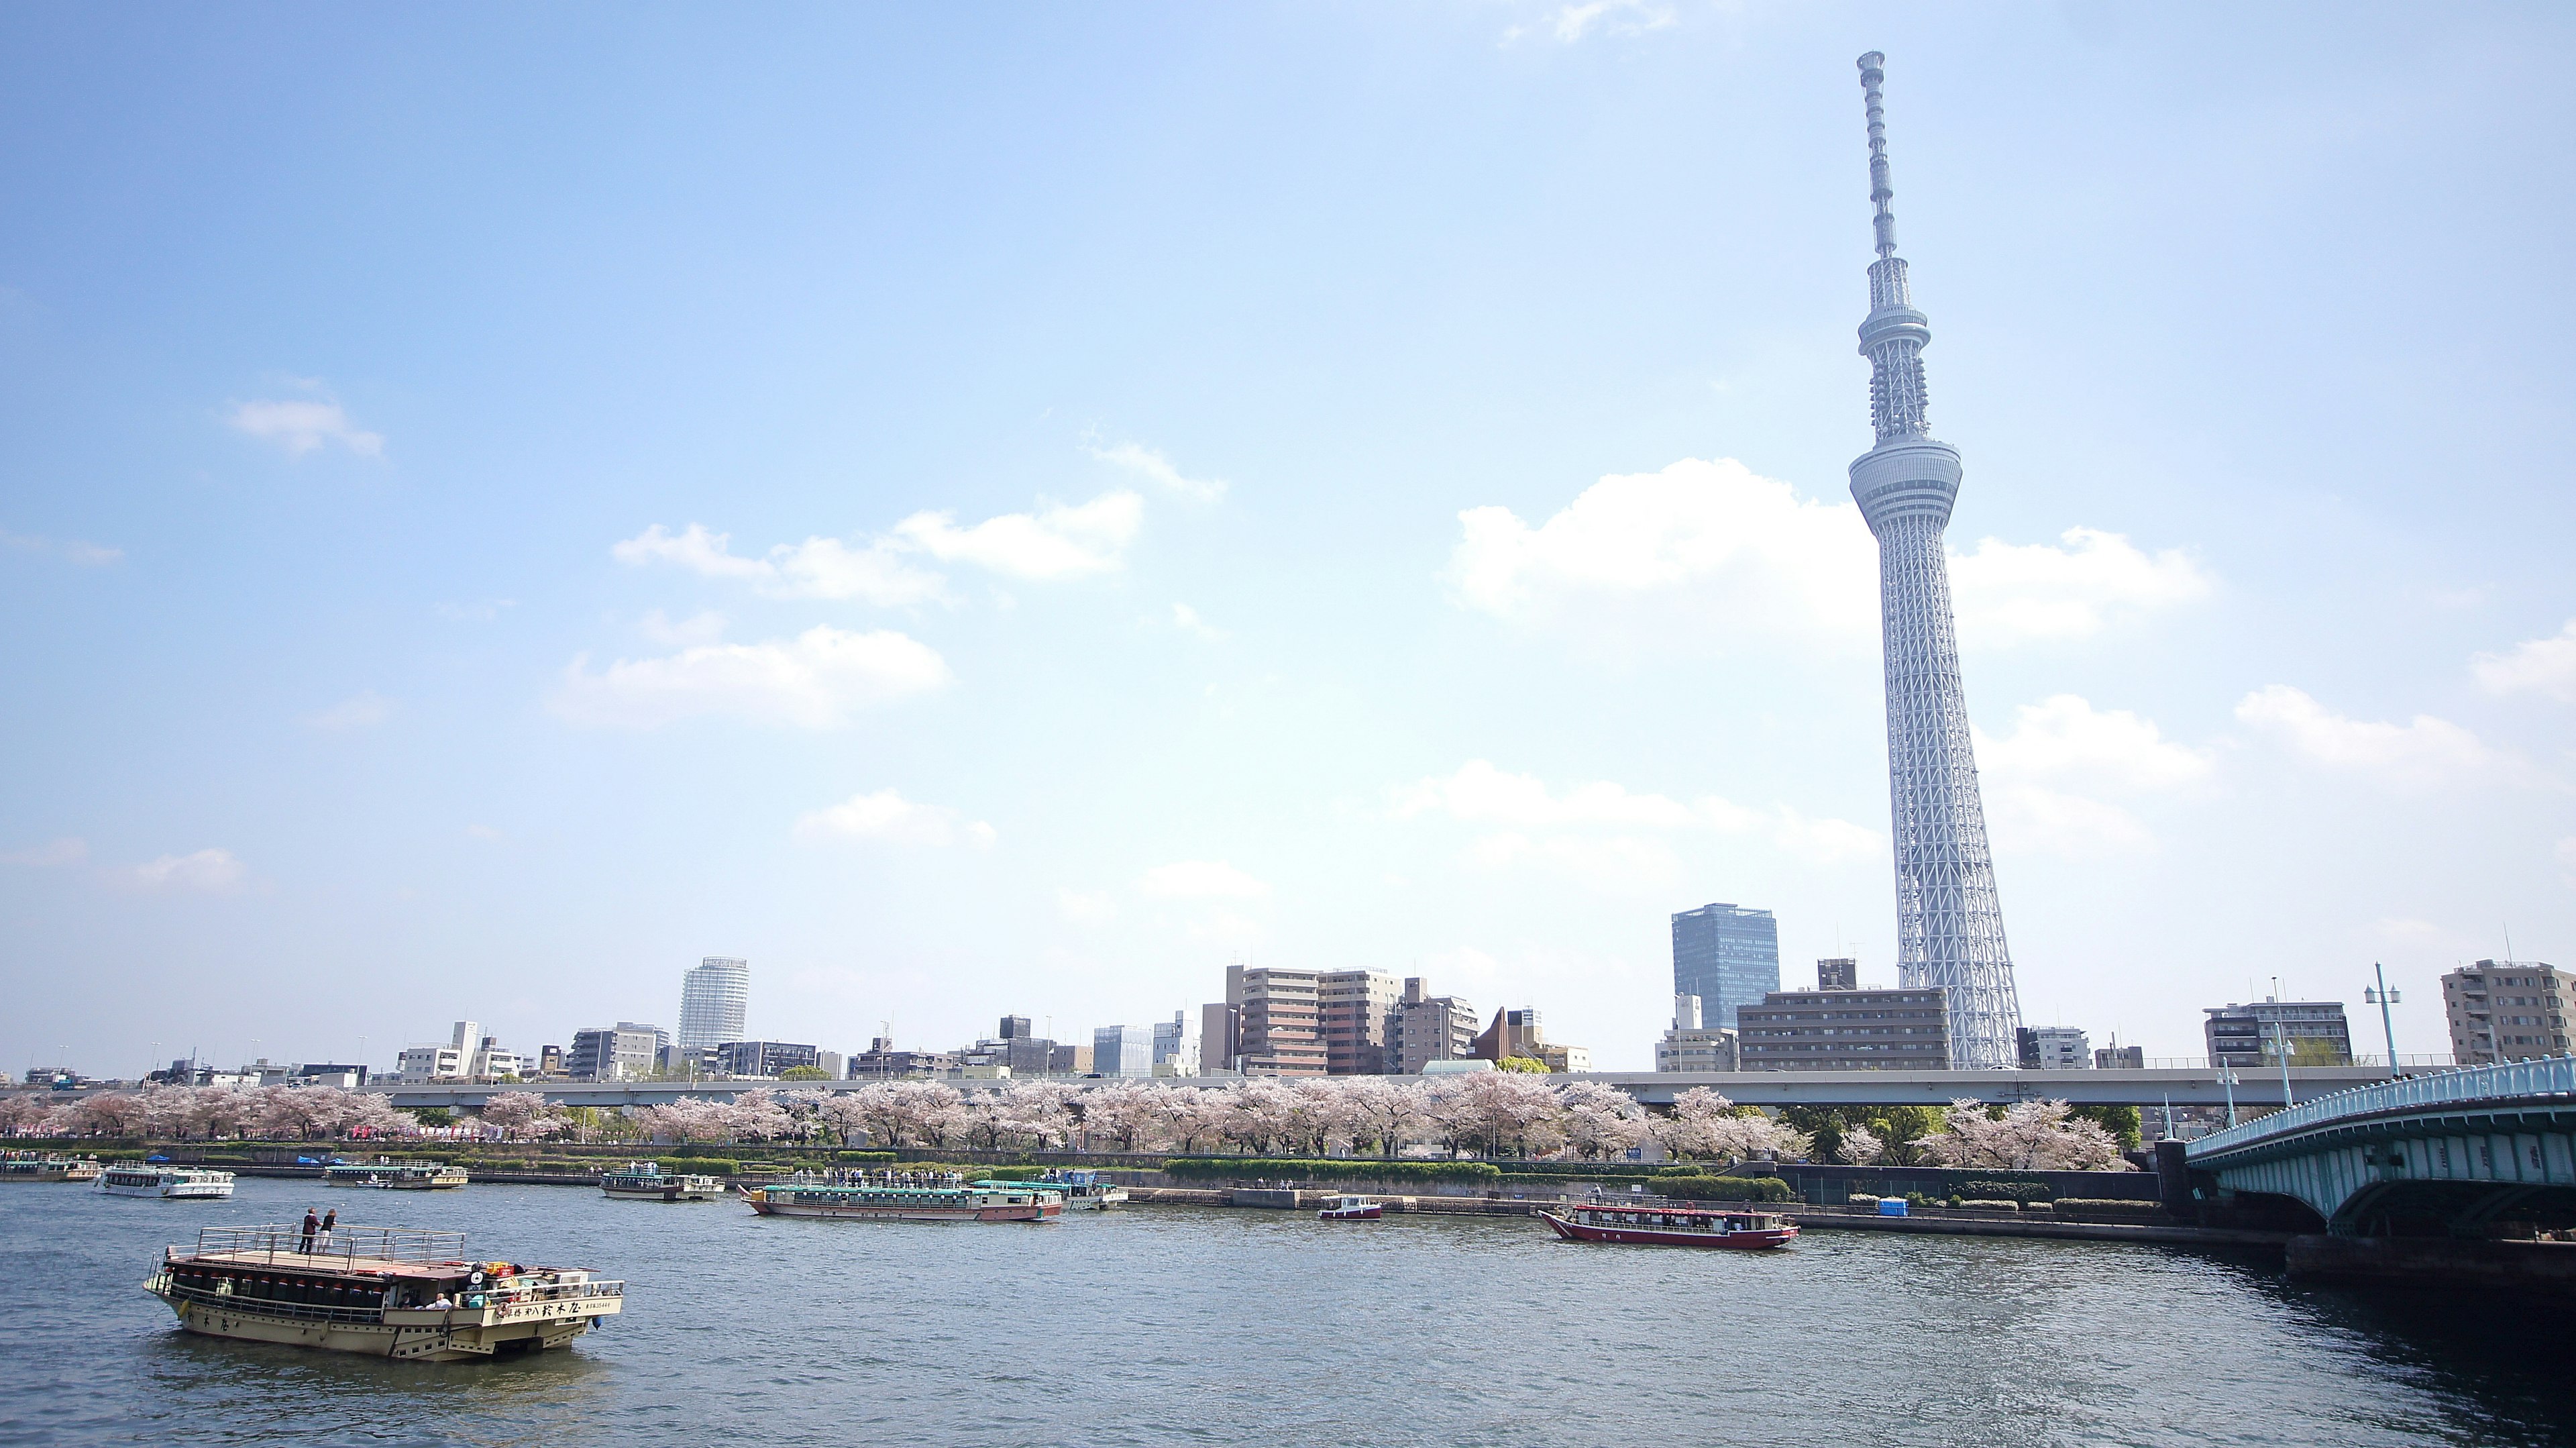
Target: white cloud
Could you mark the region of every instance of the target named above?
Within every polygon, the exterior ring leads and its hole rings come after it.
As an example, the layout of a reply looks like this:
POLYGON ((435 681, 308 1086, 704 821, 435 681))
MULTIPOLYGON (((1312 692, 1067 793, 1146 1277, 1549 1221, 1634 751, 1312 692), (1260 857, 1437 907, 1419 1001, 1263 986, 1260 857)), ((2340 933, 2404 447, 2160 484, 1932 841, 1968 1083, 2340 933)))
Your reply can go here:
POLYGON ((2516 762, 2483 744, 2469 730, 2435 717, 2420 714, 2407 724, 2355 720, 2333 713, 2301 690, 2277 683, 2247 695, 2234 710, 2237 718, 2310 759, 2327 766, 2376 774, 2397 783, 2419 786, 2514 769, 2516 762))
POLYGON ((729 552, 729 536, 693 523, 677 535, 657 523, 638 536, 612 545, 612 557, 633 567, 666 562, 706 577, 746 581, 766 597, 860 600, 883 606, 898 606, 937 599, 943 594, 943 581, 938 574, 914 567, 902 559, 905 544, 883 537, 854 546, 832 537, 810 537, 799 545, 778 544, 763 558, 740 557, 729 552))
POLYGON ((870 793, 856 794, 846 802, 802 815, 794 827, 795 838, 808 844, 857 839, 931 847, 945 847, 961 843, 990 848, 998 834, 988 823, 966 821, 956 809, 907 801, 893 788, 870 793))
POLYGON ((2179 549, 2148 555, 2120 535, 2076 526, 2060 535, 2065 547, 2044 544, 2012 545, 1993 538, 1982 539, 1974 553, 1952 557, 1951 571, 1958 626, 1963 643, 1986 645, 2089 637, 2116 616, 2194 601, 2209 594, 2212 581, 2179 549))
POLYGON ((718 611, 704 610, 688 618, 676 621, 669 619, 659 608, 647 612, 638 621, 638 629, 649 641, 669 647, 690 647, 715 643, 721 639, 728 624, 726 616, 718 611))
POLYGON ((2018 708, 2014 732, 2001 738, 1973 730, 1974 744, 1996 841, 2001 845, 2079 858, 2144 849, 2154 844, 2149 828, 2129 810, 2096 795, 2165 793, 2188 788, 2208 780, 2215 770, 2211 753, 2164 739, 2155 723, 2125 710, 2096 710, 2087 699, 2069 694, 2018 708))
POLYGON ((1885 857, 1888 847, 1886 838, 1877 831, 1843 820, 1830 818, 1808 819, 1789 806, 1779 806, 1780 819, 1772 837, 1779 848, 1813 864, 1834 864, 1885 857))
MULTIPOLYGON (((1738 461, 1686 459, 1655 473, 1606 476, 1536 528, 1505 507, 1487 506, 1461 512, 1462 535, 1443 577, 1460 603, 1522 626, 1555 626, 1661 643, 1683 640, 1718 649, 1759 641, 1865 648, 1878 632, 1877 545, 1852 504, 1801 498, 1790 484, 1758 476, 1738 461)), ((1972 647, 2087 636, 2121 617, 2204 597, 2211 582, 2186 555, 2170 549, 2150 556, 2116 534, 2074 527, 2056 544, 2011 545, 1992 539, 1951 562, 1962 643, 1972 647)))
POLYGON ((1670 885, 1682 875, 1682 860, 1664 841, 1625 835, 1554 834, 1533 838, 1517 831, 1479 837, 1468 849, 1469 861, 1488 868, 1536 867, 1571 878, 1589 888, 1610 893, 1637 893, 1670 885))
POLYGON ((1037 512, 1000 515, 970 527, 957 527, 950 512, 919 512, 896 524, 895 535, 944 562, 969 562, 1014 577, 1045 581, 1114 571, 1123 566, 1123 549, 1140 527, 1143 499, 1136 493, 1122 490, 1106 493, 1080 505, 1052 505, 1037 512))
POLYGON ((1118 913, 1115 902, 1107 892, 1086 892, 1060 887, 1056 892, 1058 906, 1066 921, 1085 926, 1099 926, 1112 922, 1118 913))
POLYGON ((1269 895, 1270 885, 1225 862, 1187 861, 1156 866, 1144 872, 1137 885, 1141 892, 1150 896, 1177 899, 1252 899, 1269 895))
POLYGON ((1191 605, 1176 602, 1172 606, 1172 618, 1175 626, 1206 641, 1213 642, 1221 641, 1228 637, 1227 632, 1207 623, 1191 605))
POLYGON ((85 841, 76 837, 59 837, 43 845, 22 849, 0 852, 0 864, 36 867, 53 867, 79 864, 87 858, 88 852, 85 841))
POLYGON ((1223 495, 1230 484, 1220 479, 1193 479, 1182 474, 1160 451, 1129 442, 1105 449, 1095 447, 1087 449, 1095 459, 1114 465, 1152 482, 1177 495, 1211 503, 1223 495))
POLYGON ((130 879, 144 889, 219 892, 236 886, 246 875, 246 867, 226 849, 208 848, 185 855, 166 855, 132 868, 130 879))
POLYGON ((2538 692, 2563 702, 2576 702, 2576 619, 2569 620, 2559 634, 2523 642, 2506 654, 2480 653, 2472 659, 2472 668, 2479 682, 2492 693, 2503 694, 2527 690, 2538 692))
POLYGON ((618 661, 593 674, 585 656, 575 658, 550 706, 559 716, 578 724, 648 727, 698 715, 725 715, 808 728, 838 727, 858 710, 937 690, 951 681, 951 673, 939 653, 901 633, 884 629, 860 634, 818 625, 791 640, 691 647, 668 657, 618 661))
POLYGON ((77 540, 58 540, 36 535, 21 535, 0 528, 0 545, 17 551, 56 554, 80 566, 105 566, 123 560, 122 549, 92 544, 77 540))
POLYGON ((1633 794, 1618 784, 1604 781, 1577 786, 1559 796, 1535 775, 1505 773, 1485 760, 1473 760, 1449 776, 1427 778, 1399 792, 1394 812, 1401 818, 1436 810, 1467 822, 1539 827, 1581 824, 1602 824, 1632 827, 1675 828, 1710 822, 1710 816, 1659 794, 1633 794))
MULTIPOLYGON (((1552 39, 1565 44, 1578 43, 1597 29, 1608 34, 1631 36, 1674 25, 1678 17, 1674 6, 1661 0, 1582 0, 1578 3, 1559 5, 1539 25, 1552 39)), ((1531 28, 1514 24, 1504 32, 1508 42, 1531 32, 1531 28)))
POLYGON ((255 400, 236 404, 225 422, 243 434, 274 444, 295 457, 334 444, 360 456, 374 457, 382 455, 384 440, 380 434, 357 427, 337 401, 326 399, 255 400))
POLYGON ((1983 773, 2013 781, 2047 781, 2115 791, 2165 791, 2201 782, 2214 772, 2210 753, 2164 739, 2155 723, 2126 710, 2098 710, 2081 696, 2063 694, 2019 707, 2013 733, 1999 738, 1974 730, 1974 748, 1983 773))
POLYGON ((1885 837, 1866 827, 1836 819, 1811 819, 1786 804, 1766 812, 1709 795, 1687 804, 1659 794, 1633 792, 1614 782, 1598 781, 1555 792, 1537 776, 1504 772, 1485 760, 1474 760, 1445 777, 1430 777, 1396 791, 1392 814, 1401 819, 1436 812, 1469 823, 1513 827, 1475 840, 1467 852, 1470 861, 1493 868, 1533 861, 1553 864, 1590 883, 1615 883, 1626 869, 1641 878, 1668 879, 1679 871, 1679 857, 1664 843, 1627 834, 1612 836, 1567 832, 1599 827, 1621 830, 1768 832, 1775 847, 1813 863, 1831 864, 1883 854, 1885 837), (1522 831, 1555 831, 1536 838, 1522 831))
POLYGON ((338 731, 370 727, 381 724, 392 716, 394 702, 369 691, 363 691, 308 718, 307 723, 312 727, 328 731, 338 731))

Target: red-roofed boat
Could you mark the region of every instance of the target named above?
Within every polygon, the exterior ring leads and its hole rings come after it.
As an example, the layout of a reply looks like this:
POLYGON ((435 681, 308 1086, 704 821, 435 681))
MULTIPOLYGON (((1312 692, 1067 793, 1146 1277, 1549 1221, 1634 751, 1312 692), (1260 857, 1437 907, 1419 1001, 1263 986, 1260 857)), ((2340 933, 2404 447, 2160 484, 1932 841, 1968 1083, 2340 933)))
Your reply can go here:
POLYGON ((1563 1239, 1589 1242, 1704 1247, 1757 1250, 1781 1247, 1800 1234, 1793 1220, 1775 1213, 1622 1203, 1586 1203, 1569 1206, 1562 1214, 1545 1210, 1537 1214, 1563 1239))

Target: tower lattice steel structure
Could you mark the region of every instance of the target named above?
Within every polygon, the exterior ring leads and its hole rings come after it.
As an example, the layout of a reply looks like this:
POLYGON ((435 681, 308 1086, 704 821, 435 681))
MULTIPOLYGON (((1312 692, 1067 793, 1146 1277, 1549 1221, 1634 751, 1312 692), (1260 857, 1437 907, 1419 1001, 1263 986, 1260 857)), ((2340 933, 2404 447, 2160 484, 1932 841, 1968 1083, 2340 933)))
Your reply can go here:
POLYGON ((1869 269, 1871 309, 1859 332, 1860 350, 1872 363, 1871 401, 1877 445, 1850 465, 1851 491, 1879 545, 1901 985, 1946 987, 1953 1065, 1962 1068, 2008 1068, 2016 1064, 2017 997, 1989 851, 1959 664, 1943 535, 1962 476, 1960 452, 1927 432, 1925 376, 1920 354, 1929 339, 1928 318, 1912 307, 1906 262, 1896 255, 1882 100, 1883 55, 1872 51, 1858 60, 1865 95, 1877 260, 1869 269))

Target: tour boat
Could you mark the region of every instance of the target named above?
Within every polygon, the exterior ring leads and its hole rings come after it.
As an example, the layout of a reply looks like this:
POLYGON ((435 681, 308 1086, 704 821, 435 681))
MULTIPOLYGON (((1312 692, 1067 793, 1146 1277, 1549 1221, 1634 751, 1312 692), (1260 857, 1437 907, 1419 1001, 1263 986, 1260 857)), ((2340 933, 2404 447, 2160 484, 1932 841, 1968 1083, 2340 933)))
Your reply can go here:
POLYGON ((428 1161, 397 1161, 388 1157, 380 1157, 372 1162, 334 1162, 325 1166, 322 1173, 325 1184, 335 1186, 422 1190, 460 1188, 468 1185, 469 1175, 462 1167, 428 1161))
POLYGON ((1799 1228, 1787 1217, 1772 1213, 1634 1204, 1587 1203, 1568 1206, 1563 1215, 1543 1210, 1539 1214, 1562 1239, 1592 1242, 1753 1249, 1780 1247, 1799 1235, 1799 1228))
POLYGON ((79 1158, 32 1151, 12 1151, 0 1156, 0 1181, 29 1182, 83 1182, 96 1179, 104 1168, 95 1158, 79 1158))
POLYGON ((758 1215, 867 1220, 942 1221, 1037 1221, 1058 1218, 1065 1208, 1061 1194, 1030 1183, 968 1184, 956 1177, 917 1185, 890 1172, 878 1177, 855 1171, 839 1179, 801 1176, 746 1189, 742 1194, 758 1215))
POLYGON ((466 1260, 462 1233, 342 1225, 320 1238, 292 1224, 202 1229, 193 1248, 171 1246, 144 1288, 171 1306, 184 1330, 211 1336, 358 1353, 402 1361, 451 1362, 518 1354, 560 1346, 622 1309, 622 1282, 596 1280, 590 1271, 466 1260))
POLYGON ((1129 1201, 1129 1194, 1123 1186, 1106 1179, 1098 1171, 1057 1169, 1048 1172, 1033 1185, 1057 1190, 1068 1210, 1100 1210, 1123 1205, 1129 1201))
POLYGON ((603 1174, 598 1181, 605 1195, 612 1198, 648 1199, 668 1202, 713 1200, 724 1196, 726 1186, 720 1178, 706 1175, 664 1174, 656 1161, 629 1162, 620 1169, 603 1174))
POLYGON ((1329 1205, 1319 1210, 1317 1214, 1319 1220, 1330 1221, 1359 1220, 1376 1220, 1383 1216, 1383 1203, 1363 1196, 1344 1195, 1338 1197, 1329 1205))
POLYGON ((99 1178, 102 1191, 110 1195, 172 1199, 227 1199, 234 1193, 234 1173, 206 1168, 150 1164, 118 1163, 107 1166, 99 1178))

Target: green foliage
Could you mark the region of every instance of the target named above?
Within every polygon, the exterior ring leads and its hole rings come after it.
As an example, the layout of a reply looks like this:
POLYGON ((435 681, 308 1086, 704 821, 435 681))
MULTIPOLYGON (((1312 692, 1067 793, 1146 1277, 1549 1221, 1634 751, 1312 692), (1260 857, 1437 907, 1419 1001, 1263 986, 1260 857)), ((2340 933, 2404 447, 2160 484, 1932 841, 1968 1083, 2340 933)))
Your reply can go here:
POLYGON ((779 1080, 784 1081, 812 1081, 833 1079, 824 1071, 817 1066, 800 1065, 788 1068, 780 1073, 779 1080))
POLYGON ((1705 1201, 1739 1201, 1773 1203, 1797 1200, 1797 1195, 1787 1182, 1777 1177, 1761 1176, 1690 1175, 1658 1177, 1652 1184, 1653 1190, 1667 1197, 1705 1201))
POLYGON ((898 1160, 897 1153, 892 1151, 846 1150, 831 1154, 831 1159, 844 1164, 863 1166, 875 1166, 890 1165, 898 1160))
POLYGON ((1544 1062, 1536 1059, 1516 1056, 1504 1058, 1496 1064, 1500 1071, 1533 1074, 1548 1074, 1548 1068, 1544 1062))
POLYGON ((2111 1133, 2118 1141, 2120 1149, 2124 1152, 2138 1149, 2141 1144, 2141 1112, 2133 1105, 2075 1106, 2070 1114, 2075 1118, 2093 1121, 2111 1133))
POLYGON ((1267 1178, 1333 1178, 1353 1180, 1494 1183, 1502 1176, 1499 1168, 1485 1161, 1424 1161, 1365 1159, 1330 1160, 1229 1157, 1225 1158, 1170 1158, 1163 1163, 1163 1170, 1174 1178, 1196 1180, 1267 1178))
POLYGON ((455 1119, 453 1113, 446 1107, 424 1107, 422 1108, 409 1108, 410 1112, 423 1127, 446 1127, 454 1124, 455 1119))

